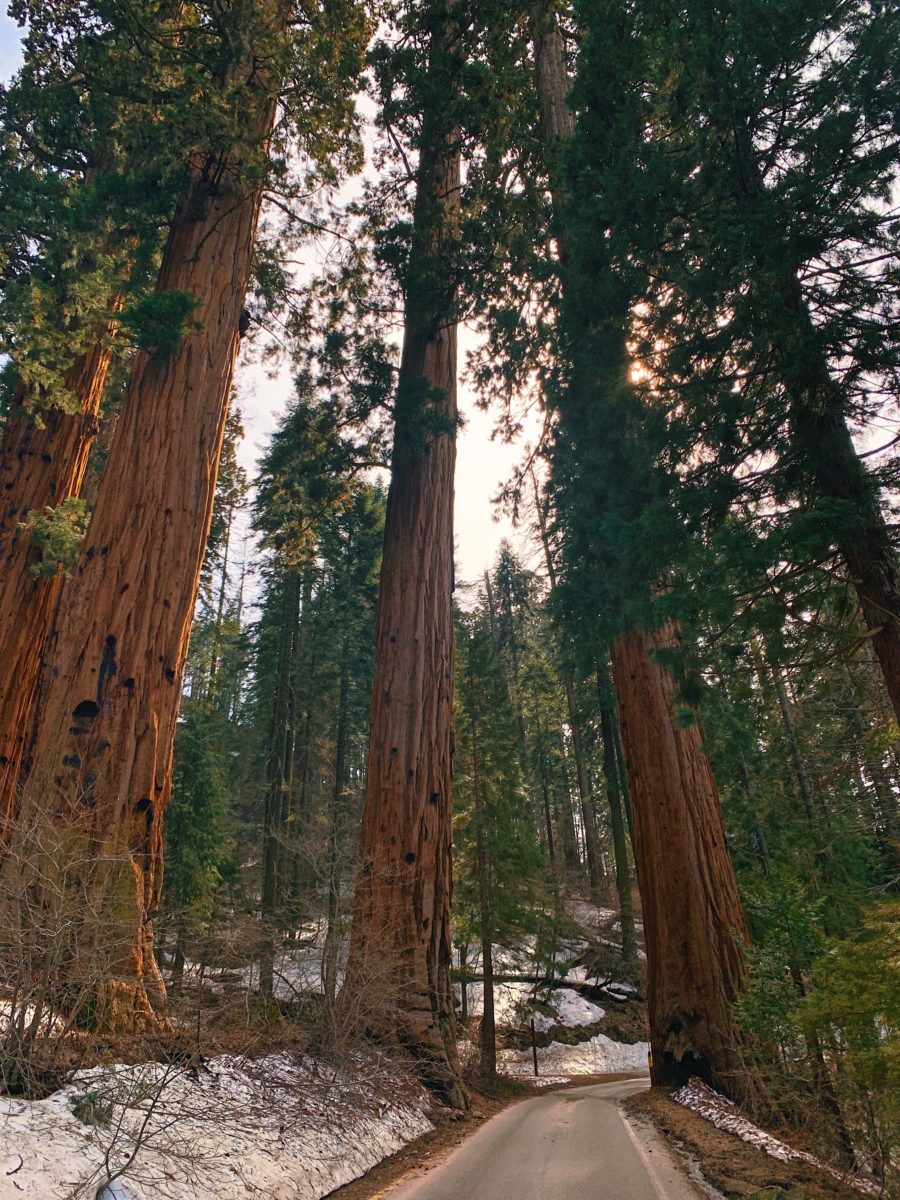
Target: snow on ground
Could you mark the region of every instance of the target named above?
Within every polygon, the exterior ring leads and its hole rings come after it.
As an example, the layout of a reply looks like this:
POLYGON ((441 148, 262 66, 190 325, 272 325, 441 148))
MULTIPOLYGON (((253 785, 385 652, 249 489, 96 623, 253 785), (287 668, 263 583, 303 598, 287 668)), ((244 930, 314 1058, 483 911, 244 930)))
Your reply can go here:
POLYGON ((612 920, 615 916, 615 910, 584 901, 575 901, 569 907, 570 914, 577 923, 592 933, 596 933, 600 926, 612 920))
POLYGON ((537 1031, 544 1032, 558 1025, 570 1028, 577 1028, 594 1025, 605 1016, 605 1010, 569 988, 562 988, 553 992, 549 999, 549 1004, 553 1007, 555 1015, 551 1017, 541 1012, 535 1013, 535 1027, 537 1031))
POLYGON ((750 1122, 733 1103, 697 1079, 692 1079, 689 1083, 673 1093, 673 1100, 704 1117, 719 1129, 729 1132, 773 1157, 786 1162, 790 1161, 806 1163, 836 1179, 843 1181, 849 1179, 855 1188, 868 1194, 879 1195, 881 1191, 873 1182, 847 1176, 822 1162, 810 1153, 794 1149, 771 1134, 750 1122))
POLYGON ((355 1056, 337 1069, 307 1057, 280 1053, 252 1061, 222 1055, 197 1068, 164 1064, 102 1068, 78 1073, 74 1083, 42 1101, 0 1100, 0 1200, 92 1200, 103 1193, 118 1200, 233 1200, 264 1196, 271 1200, 320 1200, 432 1128, 427 1093, 401 1075, 399 1067, 384 1056, 355 1056))
MULTIPOLYGON (((632 1045, 613 1041, 604 1035, 598 1034, 589 1040, 575 1045, 553 1042, 548 1046, 538 1048, 539 1074, 565 1076, 647 1071, 649 1043, 639 1042, 632 1045)), ((532 1050, 505 1049, 498 1053, 498 1068, 502 1073, 515 1076, 531 1075, 533 1071, 532 1050)))
MULTIPOLYGON (((494 982, 494 993, 495 1020, 498 1025, 515 1026, 522 1024, 522 1014, 533 994, 533 984, 526 982, 512 981, 510 982, 494 982)), ((480 982, 468 984, 468 1012, 471 1017, 480 1017, 483 1012, 484 984, 480 982)))

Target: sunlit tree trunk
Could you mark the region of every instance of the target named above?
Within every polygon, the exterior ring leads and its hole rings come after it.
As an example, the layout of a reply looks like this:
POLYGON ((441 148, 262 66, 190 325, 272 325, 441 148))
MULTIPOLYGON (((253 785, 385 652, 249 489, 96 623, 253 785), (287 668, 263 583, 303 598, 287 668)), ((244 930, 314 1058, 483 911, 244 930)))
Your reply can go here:
MULTIPOLYGON (((90 934, 76 930, 87 910, 110 912, 106 935, 116 940, 101 978, 91 985, 99 1023, 126 1028, 164 1012, 165 994, 152 952, 152 919, 161 885, 162 817, 170 795, 172 749, 188 640, 205 543, 211 519, 216 477, 261 197, 259 181, 244 185, 238 165, 197 156, 191 166, 190 184, 171 227, 157 283, 158 292, 178 291, 196 297, 195 322, 178 351, 165 360, 143 351, 136 355, 87 538, 47 647, 38 700, 38 714, 31 769, 22 802, 25 832, 43 816, 68 835, 70 854, 86 856, 80 883, 93 901, 76 911, 70 976, 96 971, 90 934)), ((265 145, 273 125, 276 105, 256 74, 246 92, 246 126, 254 130, 256 146, 265 145)), ((32 868, 46 876, 39 886, 56 887, 63 876, 61 863, 45 860, 32 868)))
POLYGON ((112 355, 110 330, 110 337, 102 338, 68 370, 65 383, 80 407, 71 413, 55 407, 40 415, 41 428, 30 414, 13 412, 4 426, 0 449, 0 661, 4 665, 0 674, 0 841, 4 838, 3 825, 14 813, 18 779, 29 732, 42 655, 63 581, 61 573, 50 576, 29 571, 41 558, 32 546, 30 532, 22 525, 29 513, 58 505, 70 497, 79 497, 93 441, 99 426, 99 409, 112 355))

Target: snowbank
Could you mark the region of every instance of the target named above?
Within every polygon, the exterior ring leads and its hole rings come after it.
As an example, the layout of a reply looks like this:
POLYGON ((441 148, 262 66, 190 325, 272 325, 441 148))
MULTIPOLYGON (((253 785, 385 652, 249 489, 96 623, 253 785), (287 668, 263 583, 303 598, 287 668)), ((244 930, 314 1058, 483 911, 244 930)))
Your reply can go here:
POLYGON ((563 988, 553 992, 548 1001, 555 1011, 555 1018, 541 1013, 535 1013, 535 1028, 542 1033, 558 1025, 573 1029, 594 1025, 605 1016, 605 1010, 579 994, 570 988, 563 988))
POLYGON ((0 1100, 0 1200, 94 1200, 99 1194, 122 1200, 231 1200, 263 1196, 273 1200, 319 1200, 431 1129, 428 1095, 385 1056, 358 1057, 338 1071, 309 1058, 282 1053, 251 1061, 222 1056, 195 1068, 157 1063, 80 1072, 74 1084, 41 1101, 0 1100))
MULTIPOLYGON (((538 1048, 539 1074, 564 1076, 647 1071, 649 1043, 639 1042, 634 1044, 618 1043, 599 1033, 589 1040, 575 1045, 553 1042, 549 1046, 538 1048)), ((531 1048, 524 1050, 508 1049, 498 1053, 498 1068, 502 1073, 517 1076, 534 1074, 531 1048)))
POLYGON ((848 1180, 859 1191, 872 1195, 880 1195, 880 1190, 873 1182, 846 1176, 809 1153, 795 1149, 749 1121, 733 1103, 710 1088, 699 1079, 692 1079, 689 1083, 673 1093, 673 1099, 684 1107, 696 1112, 718 1128, 735 1135, 745 1142, 780 1160, 806 1163, 840 1181, 848 1180))

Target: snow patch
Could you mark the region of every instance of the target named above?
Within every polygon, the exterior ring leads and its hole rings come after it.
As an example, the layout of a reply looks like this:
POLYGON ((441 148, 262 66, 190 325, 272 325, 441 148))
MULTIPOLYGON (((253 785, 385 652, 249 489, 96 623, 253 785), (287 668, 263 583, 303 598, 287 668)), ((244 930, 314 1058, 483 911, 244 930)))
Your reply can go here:
MULTIPOLYGON (((539 1074, 558 1076, 588 1075, 615 1072, 647 1072, 649 1044, 645 1042, 630 1044, 615 1042, 601 1033, 575 1046, 553 1041, 549 1046, 538 1048, 539 1074)), ((502 1073, 517 1076, 533 1075, 532 1050, 506 1049, 498 1053, 498 1067, 502 1073)))
POLYGON ((774 1158, 787 1162, 803 1162, 841 1182, 849 1181, 856 1189, 870 1195, 880 1195, 880 1190, 873 1182, 848 1176, 822 1162, 810 1153, 795 1149, 749 1121, 733 1103, 698 1079, 692 1079, 689 1083, 673 1093, 673 1099, 678 1103, 702 1116, 717 1128, 730 1133, 774 1158))
POLYGON ((557 991, 548 999, 555 1012, 555 1017, 548 1016, 543 1013, 535 1013, 535 1029, 543 1033, 558 1025, 570 1028, 577 1028, 594 1025, 605 1016, 605 1010, 569 988, 564 988, 557 991))
POLYGON ((228 1200, 264 1196, 272 1200, 317 1200, 356 1178, 433 1127, 428 1115, 430 1100, 423 1088, 404 1077, 399 1067, 384 1055, 354 1056, 337 1069, 305 1056, 280 1053, 253 1061, 223 1055, 198 1067, 156 1063, 79 1071, 72 1084, 42 1101, 0 1100, 0 1200, 199 1200, 228 1200))

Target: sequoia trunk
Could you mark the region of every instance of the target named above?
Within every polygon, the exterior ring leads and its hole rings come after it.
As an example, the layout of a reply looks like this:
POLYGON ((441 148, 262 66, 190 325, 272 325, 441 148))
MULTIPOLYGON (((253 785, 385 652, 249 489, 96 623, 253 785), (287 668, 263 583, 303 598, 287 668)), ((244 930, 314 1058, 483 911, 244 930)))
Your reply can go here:
POLYGON ((632 633, 617 640, 611 656, 631 791, 636 853, 647 953, 647 994, 654 1084, 672 1085, 697 1074, 741 1101, 757 1094, 741 1060, 740 1041, 730 1010, 744 979, 742 946, 747 930, 725 836, 719 798, 697 724, 679 727, 672 721, 673 679, 651 656, 653 650, 671 647, 675 639, 671 628, 664 627, 651 636, 632 633))
MULTIPOLYGON (((391 1024, 398 1039, 420 1058, 426 1080, 457 1108, 466 1106, 456 1055, 454 999, 450 981, 452 706, 454 681, 452 520, 457 412, 455 288, 448 280, 448 252, 455 238, 459 211, 460 162, 458 134, 439 110, 424 114, 405 309, 405 327, 395 411, 395 430, 377 618, 366 798, 362 820, 359 868, 346 991, 353 995, 370 994, 381 1007, 370 1019, 391 1024)), ((442 65, 451 32, 445 17, 432 31, 429 71, 442 65)))
POLYGON ((0 639, 0 777, 0 842, 5 838, 4 827, 13 816, 19 775, 29 731, 42 654, 63 580, 60 572, 50 576, 29 571, 39 560, 23 523, 30 512, 56 506, 80 492, 98 423, 100 404, 112 356, 109 340, 99 339, 95 347, 73 364, 66 374, 66 386, 79 402, 79 411, 67 412, 55 407, 42 415, 43 425, 40 429, 30 415, 14 413, 5 424, 0 449, 0 639))
MULTIPOLYGON (((196 297, 195 322, 178 351, 164 360, 142 351, 136 356, 87 538, 47 648, 39 693, 32 766, 23 796, 23 824, 35 849, 36 829, 44 819, 66 840, 55 857, 37 854, 30 869, 40 890, 78 887, 67 986, 83 985, 102 1025, 125 1028, 164 1010, 164 990, 152 953, 152 917, 161 884, 162 820, 171 787, 171 757, 186 651, 212 503, 261 196, 259 180, 244 188, 237 164, 210 163, 198 155, 192 163, 190 183, 170 230, 157 284, 158 292, 179 291, 196 297), (83 924, 107 914, 100 927, 106 946, 101 964, 92 961, 98 929, 83 924), (72 861, 82 862, 73 878, 72 861)), ((275 103, 256 77, 246 93, 248 141, 265 146, 274 121, 275 103)))
MULTIPOLYGON (((738 1100, 758 1098, 758 1084, 742 1063, 739 1036, 729 1009, 743 981, 742 941, 747 931, 724 831, 717 790, 697 726, 676 727, 671 713, 674 681, 647 653, 673 643, 673 631, 664 628, 652 634, 631 633, 618 639, 611 655, 630 795, 636 864, 646 936, 649 1013, 654 1083, 675 1082, 696 1074, 714 1082, 738 1100)), ((569 85, 562 38, 555 12, 549 3, 532 11, 532 34, 546 161, 556 218, 560 260, 564 269, 570 258, 564 215, 566 196, 557 172, 558 147, 571 130, 571 115, 566 116, 569 85)))

